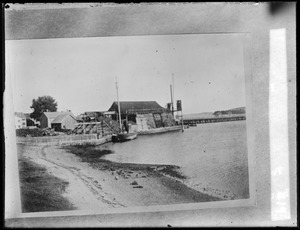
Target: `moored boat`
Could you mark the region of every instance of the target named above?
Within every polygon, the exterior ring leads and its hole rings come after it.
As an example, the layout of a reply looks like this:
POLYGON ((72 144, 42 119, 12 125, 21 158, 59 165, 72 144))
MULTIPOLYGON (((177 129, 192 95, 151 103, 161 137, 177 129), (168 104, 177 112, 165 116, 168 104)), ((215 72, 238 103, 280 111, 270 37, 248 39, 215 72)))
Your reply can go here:
POLYGON ((169 132, 178 131, 182 130, 182 127, 180 126, 172 126, 170 127, 164 127, 152 129, 140 131, 138 131, 138 134, 141 135, 156 134, 169 132))
POLYGON ((137 137, 137 133, 129 133, 123 132, 122 124, 121 123, 121 112, 119 100, 118 89, 118 83, 116 82, 117 97, 118 105, 119 125, 119 129, 120 129, 119 133, 115 134, 112 135, 112 142, 120 142, 129 141, 135 139, 137 137))
POLYGON ((113 134, 112 137, 112 141, 115 142, 123 142, 132 140, 136 138, 137 138, 137 133, 120 133, 116 134, 113 134))

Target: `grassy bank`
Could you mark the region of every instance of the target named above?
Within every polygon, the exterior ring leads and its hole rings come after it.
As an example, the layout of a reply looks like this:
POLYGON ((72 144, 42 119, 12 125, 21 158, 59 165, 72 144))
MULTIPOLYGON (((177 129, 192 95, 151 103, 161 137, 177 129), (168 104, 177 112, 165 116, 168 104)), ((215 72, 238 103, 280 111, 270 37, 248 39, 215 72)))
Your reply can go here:
POLYGON ((21 188, 21 192, 22 212, 32 212, 53 211, 74 210, 75 208, 67 199, 62 196, 67 185, 68 187, 68 182, 48 174, 46 169, 26 159, 27 158, 20 157, 19 160, 20 184, 21 188))

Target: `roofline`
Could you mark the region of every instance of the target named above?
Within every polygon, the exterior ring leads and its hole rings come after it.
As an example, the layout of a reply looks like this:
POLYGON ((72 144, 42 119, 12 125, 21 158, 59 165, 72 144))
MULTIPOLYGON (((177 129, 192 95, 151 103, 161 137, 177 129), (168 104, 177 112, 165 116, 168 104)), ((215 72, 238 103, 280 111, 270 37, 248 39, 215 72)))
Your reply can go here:
POLYGON ((48 114, 55 113, 68 114, 73 115, 71 116, 75 116, 72 112, 62 111, 57 111, 53 112, 44 112, 40 115, 43 116, 41 115, 46 114, 44 115, 48 117, 46 113, 50 113, 48 114))
MULTIPOLYGON (((62 118, 61 122, 57 123, 58 122, 51 122, 51 124, 59 124, 69 115, 71 116, 69 117, 72 117, 76 122, 77 120, 75 117, 70 114, 65 114, 66 115, 62 118)), ((54 121, 56 118, 55 116, 54 121)))

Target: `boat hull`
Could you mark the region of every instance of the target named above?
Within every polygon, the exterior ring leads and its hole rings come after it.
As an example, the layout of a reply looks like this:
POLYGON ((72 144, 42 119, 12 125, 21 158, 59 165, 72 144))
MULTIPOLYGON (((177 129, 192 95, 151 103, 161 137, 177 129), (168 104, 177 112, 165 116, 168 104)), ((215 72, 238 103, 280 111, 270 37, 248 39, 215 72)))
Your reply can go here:
POLYGON ((182 129, 182 127, 180 126, 172 126, 170 127, 164 127, 152 129, 140 131, 138 131, 139 136, 140 135, 146 135, 157 134, 176 131, 181 131, 182 129))
POLYGON ((137 138, 137 133, 128 133, 124 134, 120 133, 122 134, 116 134, 112 135, 112 142, 123 142, 132 140, 136 138, 137 138))

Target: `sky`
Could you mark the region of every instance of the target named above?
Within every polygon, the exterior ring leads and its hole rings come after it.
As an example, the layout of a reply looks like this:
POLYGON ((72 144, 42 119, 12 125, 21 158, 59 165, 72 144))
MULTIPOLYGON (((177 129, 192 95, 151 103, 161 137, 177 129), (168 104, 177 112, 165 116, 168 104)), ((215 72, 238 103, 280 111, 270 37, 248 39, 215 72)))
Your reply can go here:
POLYGON ((245 84, 242 35, 238 34, 190 34, 186 35, 125 36, 109 37, 71 38, 49 39, 14 40, 6 41, 6 77, 11 78, 14 110, 18 112, 32 113, 32 100, 40 96, 51 95, 57 102, 59 111, 71 110, 75 115, 88 111, 107 111, 113 102, 117 100, 116 83, 116 78, 119 86, 119 101, 157 101, 162 107, 171 101, 170 84, 174 83, 174 100, 182 100, 183 114, 211 112, 245 106, 245 84))

